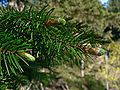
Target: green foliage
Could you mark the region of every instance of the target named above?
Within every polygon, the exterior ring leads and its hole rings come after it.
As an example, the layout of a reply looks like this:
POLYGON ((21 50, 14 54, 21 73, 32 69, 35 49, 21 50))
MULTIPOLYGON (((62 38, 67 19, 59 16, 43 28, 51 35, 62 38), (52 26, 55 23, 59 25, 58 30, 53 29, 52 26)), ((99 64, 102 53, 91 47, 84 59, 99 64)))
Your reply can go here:
POLYGON ((0 44, 0 57, 1 67, 0 65, 1 69, 1 75, 3 70, 4 70, 4 67, 6 67, 6 69, 9 75, 10 75, 10 71, 12 71, 12 73, 16 74, 15 69, 20 70, 18 71, 23 72, 23 70, 19 64, 19 62, 18 64, 19 60, 21 60, 27 64, 28 65, 26 61, 18 54, 18 51, 22 50, 26 50, 24 49, 29 48, 29 44, 25 43, 21 38, 18 39, 16 38, 12 35, 2 31, 0 33, 0 39, 1 37, 0 44), (4 65, 3 63, 4 61, 4 65))
MULTIPOLYGON (((35 85, 35 82, 39 81, 46 85, 54 78, 56 73, 52 69, 52 67, 66 63, 75 64, 79 66, 81 65, 81 60, 85 60, 85 65, 89 67, 88 69, 94 65, 93 70, 99 71, 94 73, 97 79, 101 80, 104 82, 106 79, 105 63, 97 64, 97 60, 95 63, 89 64, 88 63, 90 60, 89 55, 83 48, 90 45, 90 47, 95 47, 99 40, 103 44, 104 40, 102 41, 97 38, 97 43, 95 38, 100 36, 99 35, 95 36, 94 32, 102 35, 103 29, 107 26, 112 25, 116 27, 120 26, 119 20, 120 13, 109 12, 106 8, 102 7, 101 3, 97 0, 73 0, 75 1, 69 0, 36 0, 35 6, 36 6, 35 10, 32 8, 28 9, 28 8, 21 12, 19 12, 9 9, 4 9, 0 10, 0 90, 8 88, 11 89, 18 89, 22 86, 27 84, 30 85, 35 85), (52 7, 52 10, 45 7, 40 10, 38 9, 46 4, 50 7, 52 7), (50 23, 55 21, 55 24, 51 25, 47 25, 50 19, 50 23), (29 62, 34 60, 36 62, 29 62), (51 16, 51 14, 54 15, 56 16, 51 16), (55 7, 55 12, 54 10, 55 7)), ((111 71, 108 79, 112 88, 118 89, 119 85, 114 83, 119 83, 119 77, 114 77, 119 73, 119 69, 118 65, 119 61, 118 62, 119 56, 119 45, 111 45, 107 47, 113 50, 111 53, 112 57, 111 57, 109 62, 111 71), (117 56, 114 54, 118 54, 117 56)), ((86 87, 91 90, 95 90, 96 88, 100 88, 100 90, 103 90, 104 88, 101 83, 95 80, 95 78, 87 76, 83 79, 79 78, 73 78, 79 74, 69 72, 66 74, 67 71, 64 71, 64 69, 60 68, 67 78, 69 78, 69 73, 72 78, 69 82, 71 82, 71 85, 76 83, 78 87, 83 89, 82 84, 86 87), (81 79, 80 80, 80 86, 76 80, 81 79)), ((100 53, 104 54, 106 51, 100 49, 100 53)), ((101 63, 103 59, 100 61, 99 59, 98 63, 101 63)), ((113 5, 110 7, 116 10, 114 5, 115 8, 112 7, 113 5)))
POLYGON ((96 32, 99 30, 103 29, 102 19, 107 12, 102 6, 102 5, 99 0, 90 0, 92 1, 86 0, 73 0, 75 1, 69 0, 49 0, 45 1, 41 0, 36 0, 35 6, 38 8, 40 8, 42 6, 46 4, 50 6, 50 7, 54 7, 55 8, 55 12, 53 14, 56 16, 61 16, 67 18, 73 18, 72 21, 77 22, 75 21, 80 22, 81 22, 89 24, 96 32))
MULTIPOLYGON (((45 7, 39 11, 36 11, 31 8, 23 11, 24 12, 19 12, 12 10, 3 10, 0 14, 0 43, 0 51, 1 55, 0 60, 0 66, 1 80, 3 83, 11 81, 12 82, 14 87, 16 88, 20 86, 21 84, 22 76, 23 76, 27 77, 26 78, 25 82, 28 78, 32 81, 34 79, 43 81, 44 83, 48 83, 47 82, 46 77, 51 78, 52 78, 53 72, 52 74, 51 66, 53 66, 64 63, 69 62, 79 65, 81 60, 86 60, 88 56, 88 54, 82 50, 82 45, 85 44, 90 44, 94 46, 97 43, 94 37, 94 35, 93 31, 88 28, 90 27, 86 27, 79 29, 76 28, 76 24, 72 23, 61 18, 59 22, 56 25, 52 26, 46 26, 46 22, 51 19, 55 19, 55 17, 50 16, 54 9, 49 10, 45 7), (50 72, 48 75, 45 73, 40 73, 42 72, 38 70, 44 68, 42 67, 48 68, 50 72), (35 62, 31 62, 25 61, 28 60, 33 60, 35 56, 35 62), (14 81, 13 77, 17 79, 14 81), (15 82, 19 83, 15 85, 15 82), (32 56, 29 55, 31 54, 32 56), (23 62, 20 61, 22 60, 23 62)), ((9 83, 6 83, 7 86, 10 87, 9 83)))
MULTIPOLYGON (((68 19, 72 18, 72 21, 75 22, 81 22, 79 23, 83 22, 85 25, 87 22, 87 25, 91 26, 92 30, 94 30, 96 34, 97 33, 101 35, 102 35, 102 33, 106 26, 109 26, 111 23, 113 26, 117 26, 119 27, 120 25, 119 20, 120 22, 119 13, 117 14, 112 13, 114 12, 109 12, 109 9, 102 6, 101 2, 98 0, 90 0, 92 1, 86 0, 73 0, 75 1, 71 0, 46 0, 48 1, 40 0, 36 0, 36 4, 35 2, 36 9, 37 9, 45 5, 48 5, 53 8, 54 6, 55 10, 53 14, 54 15, 59 17, 60 16, 61 16, 68 19)), ((112 0, 116 2, 115 3, 120 0, 112 0)), ((113 7, 116 7, 116 5, 113 5, 113 7)), ((118 8, 120 5, 117 5, 118 8)))
POLYGON ((114 13, 120 12, 120 0, 108 0, 108 6, 107 7, 110 12, 116 12, 114 13))

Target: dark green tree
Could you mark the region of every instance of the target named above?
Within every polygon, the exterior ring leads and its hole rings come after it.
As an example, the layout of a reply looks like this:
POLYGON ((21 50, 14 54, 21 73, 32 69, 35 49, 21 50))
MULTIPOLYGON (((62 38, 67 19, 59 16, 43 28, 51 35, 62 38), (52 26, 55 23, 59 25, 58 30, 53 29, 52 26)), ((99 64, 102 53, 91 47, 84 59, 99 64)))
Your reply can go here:
POLYGON ((114 13, 120 12, 120 0, 108 0, 108 6, 107 7, 110 12, 116 12, 114 13))

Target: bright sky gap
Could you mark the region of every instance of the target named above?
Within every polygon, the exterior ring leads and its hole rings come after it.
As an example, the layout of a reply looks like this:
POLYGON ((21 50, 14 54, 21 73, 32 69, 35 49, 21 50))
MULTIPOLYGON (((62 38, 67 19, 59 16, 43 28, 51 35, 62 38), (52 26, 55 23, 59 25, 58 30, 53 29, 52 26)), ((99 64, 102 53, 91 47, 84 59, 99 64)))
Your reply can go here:
POLYGON ((109 0, 99 0, 103 3, 101 4, 104 4, 109 0))

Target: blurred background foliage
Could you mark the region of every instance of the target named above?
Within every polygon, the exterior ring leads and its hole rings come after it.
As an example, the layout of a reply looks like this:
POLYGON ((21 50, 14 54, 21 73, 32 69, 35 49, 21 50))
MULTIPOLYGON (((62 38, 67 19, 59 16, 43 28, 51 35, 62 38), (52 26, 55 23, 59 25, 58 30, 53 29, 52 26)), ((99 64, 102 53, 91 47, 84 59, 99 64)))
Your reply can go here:
POLYGON ((99 0, 90 0, 92 1, 86 0, 73 0, 75 1, 69 0, 50 0, 44 1, 40 0, 36 0, 36 1, 35 5, 39 7, 42 7, 44 5, 49 5, 51 7, 55 8, 55 10, 54 15, 58 16, 62 16, 66 18, 73 18, 72 20, 75 22, 81 22, 85 23, 90 24, 91 27, 97 32, 97 31, 101 32, 107 25, 111 24, 115 25, 120 26, 119 19, 120 21, 119 12, 119 11, 115 13, 113 12, 115 11, 109 11, 109 8, 114 9, 114 7, 119 8, 120 6, 120 5, 115 5, 118 4, 119 0, 116 1, 116 0, 109 0, 108 5, 108 6, 103 7, 103 6, 99 0), (114 5, 109 4, 111 3, 114 5), (114 1, 114 3, 111 2, 113 2, 114 1))

